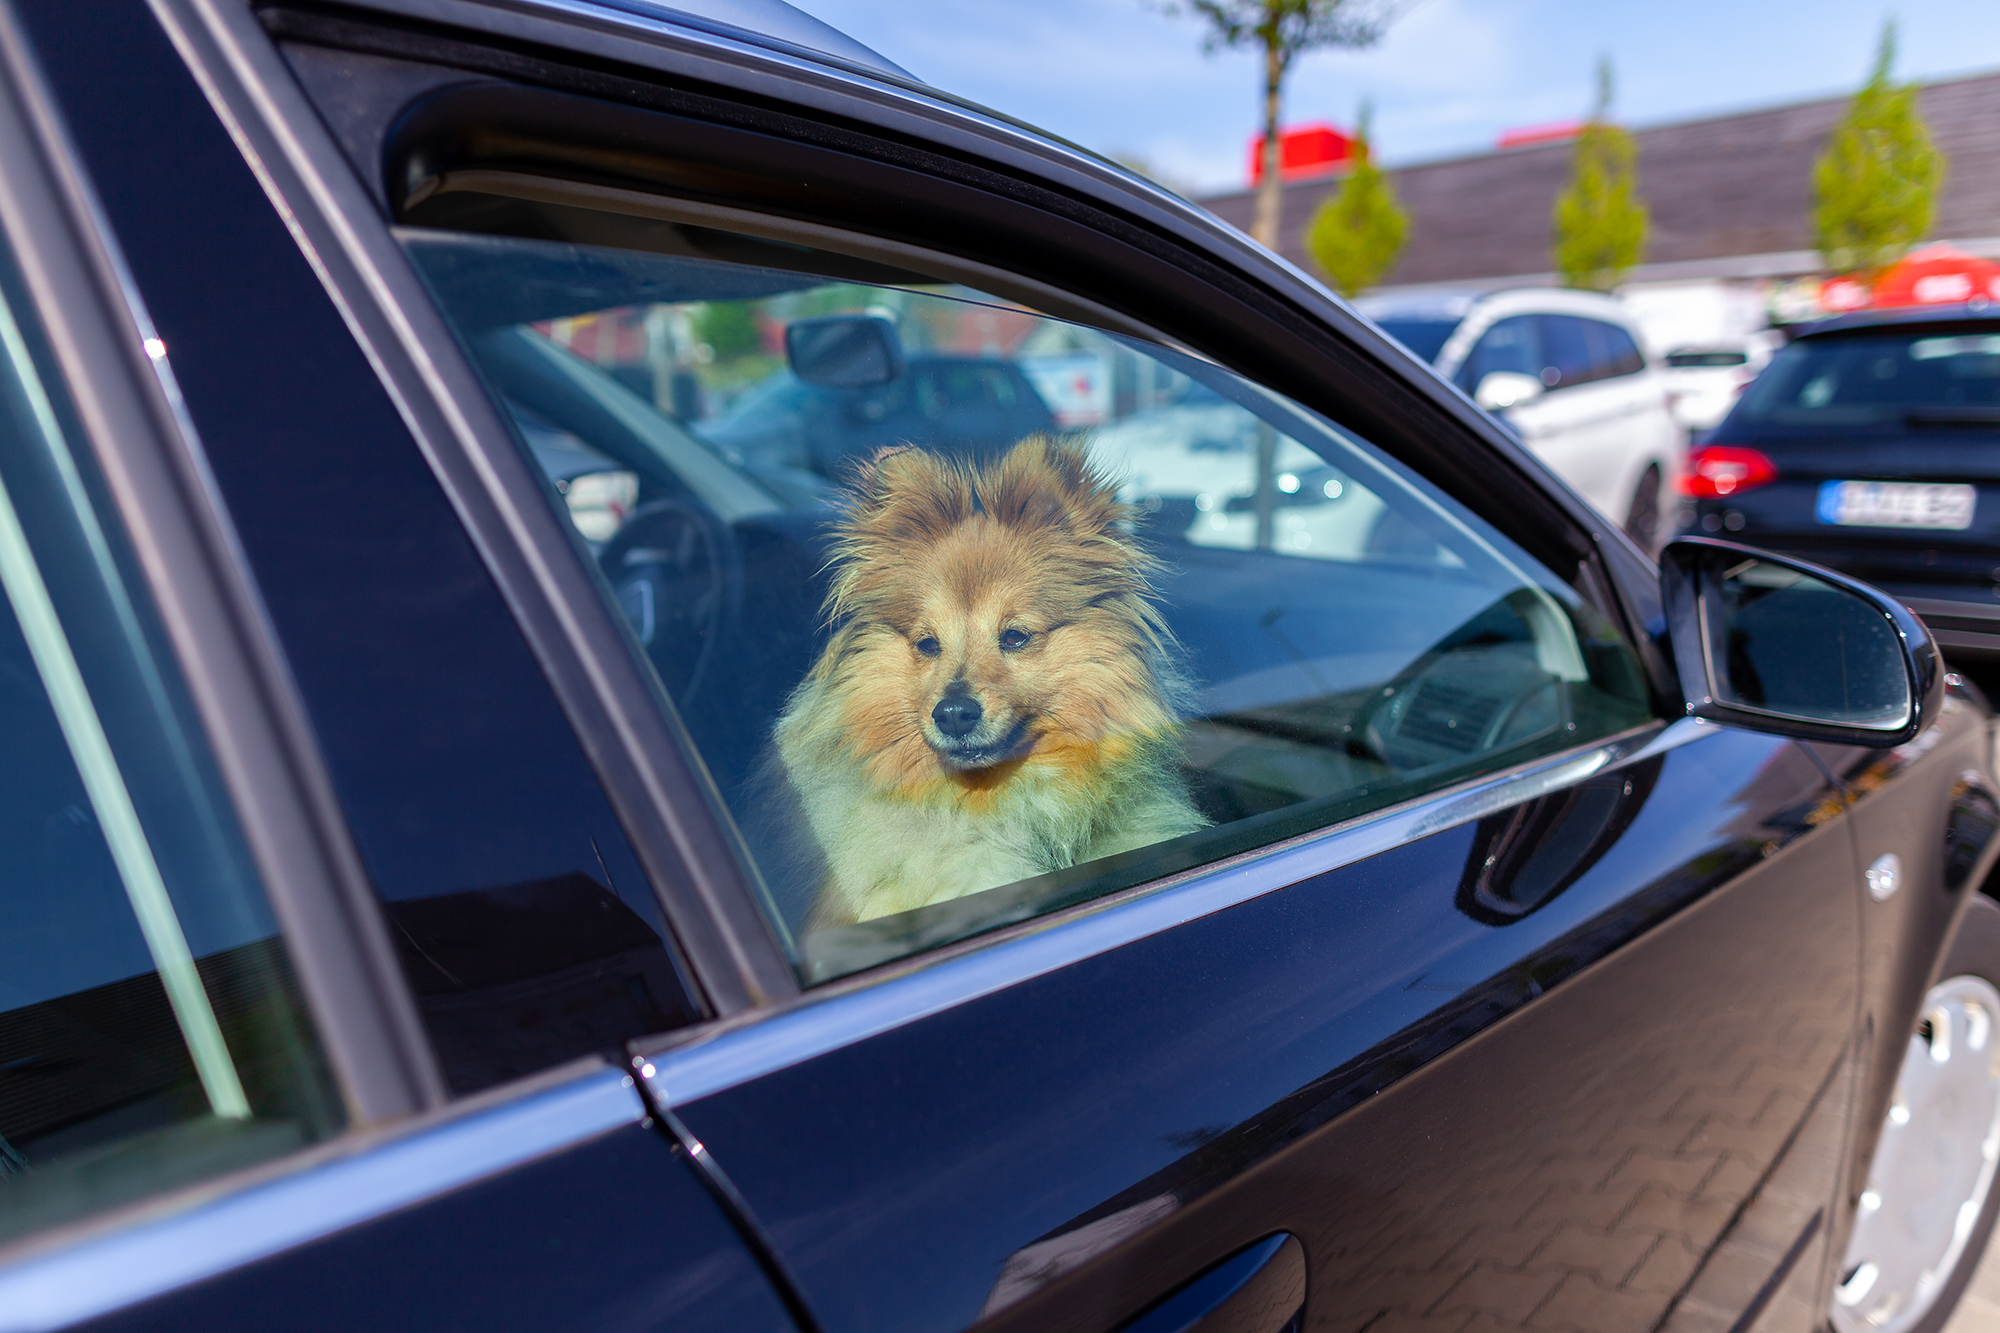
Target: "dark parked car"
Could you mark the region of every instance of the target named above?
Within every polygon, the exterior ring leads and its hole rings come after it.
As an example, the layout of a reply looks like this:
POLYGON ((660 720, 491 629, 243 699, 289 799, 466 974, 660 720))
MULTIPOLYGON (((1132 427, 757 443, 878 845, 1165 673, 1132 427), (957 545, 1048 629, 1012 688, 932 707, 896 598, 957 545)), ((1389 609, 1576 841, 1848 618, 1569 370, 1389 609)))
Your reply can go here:
POLYGON ((778 487, 819 486, 844 480, 852 464, 887 446, 954 447, 977 457, 993 456, 1024 436, 1056 430, 1056 420, 1020 367, 1006 361, 958 356, 908 355, 899 373, 867 386, 811 384, 784 370, 753 386, 725 412, 696 426, 697 434, 778 487))
POLYGON ((1982 673, 2000 664, 2000 311, 1984 304, 1854 313, 1808 326, 1783 348, 1690 461, 1686 488, 1694 499, 1685 521, 1693 530, 1741 539, 1809 558, 1891 590, 1919 612, 1949 656, 1982 673))
MULTIPOLYGON (((1993 1227, 2000 960, 1990 716, 1899 602, 1835 572, 1718 540, 1676 542, 1654 564, 1464 397, 1332 297, 1201 212, 1105 163, 950 97, 781 5, 159 0, 0 3, 0 774, 0 1329, 1109 1330, 1927 1328, 1945 1318, 1993 1227), (1031 566, 1048 531, 1118 568, 1138 647, 1095 656, 1052 616, 984 647, 1066 657, 1111 704, 1139 661, 1164 704, 1140 743, 1174 827, 1089 855, 1054 815, 985 886, 840 918, 824 909, 831 842, 904 876, 979 863, 946 837, 1031 764, 1070 698, 1042 695, 991 764, 876 776, 883 719, 823 713, 827 756, 773 773, 772 731, 835 632, 913 665, 944 652, 915 612, 824 620, 831 515, 818 496, 773 486, 651 399, 770 374, 858 392, 901 379, 920 354, 988 345, 1101 372, 1081 475, 1118 476, 1119 503, 985 504, 891 534, 918 544, 983 532, 1031 566), (813 775, 838 771, 877 794, 863 814, 828 825, 813 775)), ((928 440, 939 495, 992 451, 993 417, 928 440)), ((1096 612, 1082 556, 1017 592, 1096 612)), ((924 595, 984 585, 970 560, 924 595)))

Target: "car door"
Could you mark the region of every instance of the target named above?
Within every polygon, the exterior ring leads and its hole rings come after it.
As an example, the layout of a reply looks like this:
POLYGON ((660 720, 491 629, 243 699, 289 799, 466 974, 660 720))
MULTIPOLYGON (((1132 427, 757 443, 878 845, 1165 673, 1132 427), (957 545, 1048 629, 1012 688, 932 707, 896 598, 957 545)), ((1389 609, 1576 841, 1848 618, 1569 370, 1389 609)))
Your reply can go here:
POLYGON ((11 738, 0 771, 9 894, 0 963, 0 1328, 795 1328, 791 1313, 708 1176, 652 1115, 616 1052, 622 1039, 693 1017, 695 1000, 636 861, 525 641, 340 316, 158 23, 142 5, 0 13, 0 475, 0 670, 11 738))
POLYGON ((1581 322, 1573 318, 1532 312, 1502 316, 1478 336, 1454 378, 1469 393, 1475 393, 1485 375, 1497 370, 1526 375, 1546 386, 1537 397, 1505 409, 1503 414, 1532 453, 1608 515, 1622 518, 1622 512, 1611 500, 1619 482, 1610 413, 1602 392, 1593 386, 1595 365, 1583 340, 1581 322))
POLYGON ((1538 316, 1546 365, 1543 379, 1552 386, 1545 398, 1548 416, 1537 452, 1607 516, 1621 522, 1629 506, 1630 490, 1626 484, 1633 452, 1629 415, 1631 404, 1630 381, 1612 374, 1592 325, 1597 322, 1571 314, 1545 313, 1538 316))
POLYGON ((1609 401, 1616 394, 1604 445, 1606 465, 1615 473, 1608 486, 1613 494, 1625 496, 1625 508, 1606 511, 1622 522, 1637 496, 1641 477, 1649 467, 1659 472, 1662 490, 1671 480, 1676 430, 1660 377, 1649 366, 1629 330, 1605 320, 1586 319, 1582 322, 1609 401))
MULTIPOLYGON (((371 343, 394 382, 396 338, 420 339, 495 493, 513 497, 528 531, 569 511, 540 478, 524 412, 641 476, 635 533, 535 549, 579 569, 573 621, 608 624, 640 582, 687 615, 619 641, 657 675, 668 743, 696 747, 711 800, 745 831, 696 859, 718 910, 762 900, 804 992, 742 996, 718 1023, 639 1042, 634 1067, 653 1104, 766 1244, 817 1323, 826 1328, 1116 1327, 1172 1296, 1218 1306, 1249 1290, 1269 1302, 1271 1320, 1409 1326, 1482 1317, 1636 1327, 1754 1314, 1803 1329, 1823 1306, 1825 1240, 1854 1076, 1857 878, 1841 787, 1794 742, 1678 720, 1645 673, 1644 580, 1614 590, 1581 513, 1536 487, 1507 447, 1376 361, 1364 371, 1256 314, 1228 282, 1193 291, 1188 262, 1161 263, 1017 195, 913 171, 902 151, 848 139, 838 158, 703 105, 577 100, 558 61, 525 84, 471 32, 420 39, 287 16, 281 54, 243 23, 215 23, 293 140, 244 130, 335 292, 395 306, 402 329, 371 343), (844 310, 945 340, 998 306, 1040 325, 1080 316, 1188 389, 1098 432, 1092 466, 1130 468, 1122 519, 1163 555, 1147 579, 1191 661, 1178 781, 1209 826, 904 913, 828 925, 756 820, 788 811, 760 795, 758 749, 816 654, 826 515, 748 486, 566 338, 576 326, 673 328, 678 306, 734 304, 763 329, 844 310), (550 164, 612 126, 637 177, 581 188, 550 164), (844 228, 765 211, 769 154, 789 187, 855 203, 844 228), (294 83, 342 94, 345 163, 294 83), (442 173, 429 188, 391 195, 375 174, 384 159, 442 173), (993 251, 923 231, 944 216, 980 217, 993 251), (1279 382, 1272 386, 1172 348, 1176 336, 1279 382), (527 139, 454 135, 471 108, 527 139), (732 170, 721 199, 659 184, 732 170), (897 238, 868 233, 886 197, 906 202, 897 238), (477 155, 500 143, 528 164, 476 174, 477 155), (691 256, 688 245, 722 221, 729 248, 691 256), (382 280, 374 291, 342 275, 361 256, 382 280), (291 186, 302 162, 321 172, 322 197, 291 186)), ((718 58, 699 33, 613 44, 633 78, 718 58)), ((528 25, 545 50, 612 39, 546 18, 528 25)), ((776 372, 752 347, 715 376, 776 372)), ((900 96, 870 83, 874 117, 900 96)))

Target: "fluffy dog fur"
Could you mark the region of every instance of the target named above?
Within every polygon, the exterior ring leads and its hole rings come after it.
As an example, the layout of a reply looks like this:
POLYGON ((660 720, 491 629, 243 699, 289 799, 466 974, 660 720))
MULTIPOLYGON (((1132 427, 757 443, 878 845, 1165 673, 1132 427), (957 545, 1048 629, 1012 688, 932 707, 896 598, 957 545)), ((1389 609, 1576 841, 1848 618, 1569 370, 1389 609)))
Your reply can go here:
POLYGON ((1180 736, 1174 697, 1186 689, 1171 665, 1169 634, 1150 600, 1156 563, 1130 536, 1130 515, 1078 446, 1031 436, 985 467, 968 467, 915 448, 884 451, 863 468, 838 528, 827 608, 833 638, 776 723, 775 752, 825 868, 811 926, 839 925, 905 911, 1184 834, 1204 825, 1179 778, 1180 736))

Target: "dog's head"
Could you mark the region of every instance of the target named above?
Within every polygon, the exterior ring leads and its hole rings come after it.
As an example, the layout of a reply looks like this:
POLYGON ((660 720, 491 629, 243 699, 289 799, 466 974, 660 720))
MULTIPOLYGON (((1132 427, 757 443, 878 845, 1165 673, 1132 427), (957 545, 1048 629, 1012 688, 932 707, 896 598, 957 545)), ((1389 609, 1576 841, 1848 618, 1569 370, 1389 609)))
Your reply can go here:
POLYGON ((1120 732, 1157 730, 1173 723, 1154 673, 1165 631, 1149 601, 1155 563, 1132 539, 1127 511, 1078 445, 1031 436, 985 467, 967 467, 920 449, 887 450, 863 467, 838 530, 829 612, 841 627, 822 667, 830 672, 849 741, 885 784, 905 785, 947 772, 970 784, 1003 776, 1036 753, 1052 759, 1098 746, 1120 732))

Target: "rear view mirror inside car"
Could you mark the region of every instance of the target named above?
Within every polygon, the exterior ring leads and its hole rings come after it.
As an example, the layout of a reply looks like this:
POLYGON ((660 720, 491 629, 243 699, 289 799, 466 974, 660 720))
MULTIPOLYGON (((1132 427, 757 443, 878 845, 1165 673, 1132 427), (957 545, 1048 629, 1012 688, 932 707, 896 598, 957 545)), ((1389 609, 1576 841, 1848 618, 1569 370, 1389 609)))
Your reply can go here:
POLYGON ((1726 542, 1683 538, 1662 551, 1662 584, 1679 676, 1690 716, 1781 734, 1877 747, 1899 745, 1924 729, 1942 701, 1942 671, 1935 644, 1915 615, 1885 593, 1817 566, 1726 542))
POLYGON ((886 384, 903 376, 906 361, 894 322, 876 315, 833 315, 792 321, 785 329, 785 347, 788 363, 795 377, 809 384, 835 388, 862 388, 886 384))

